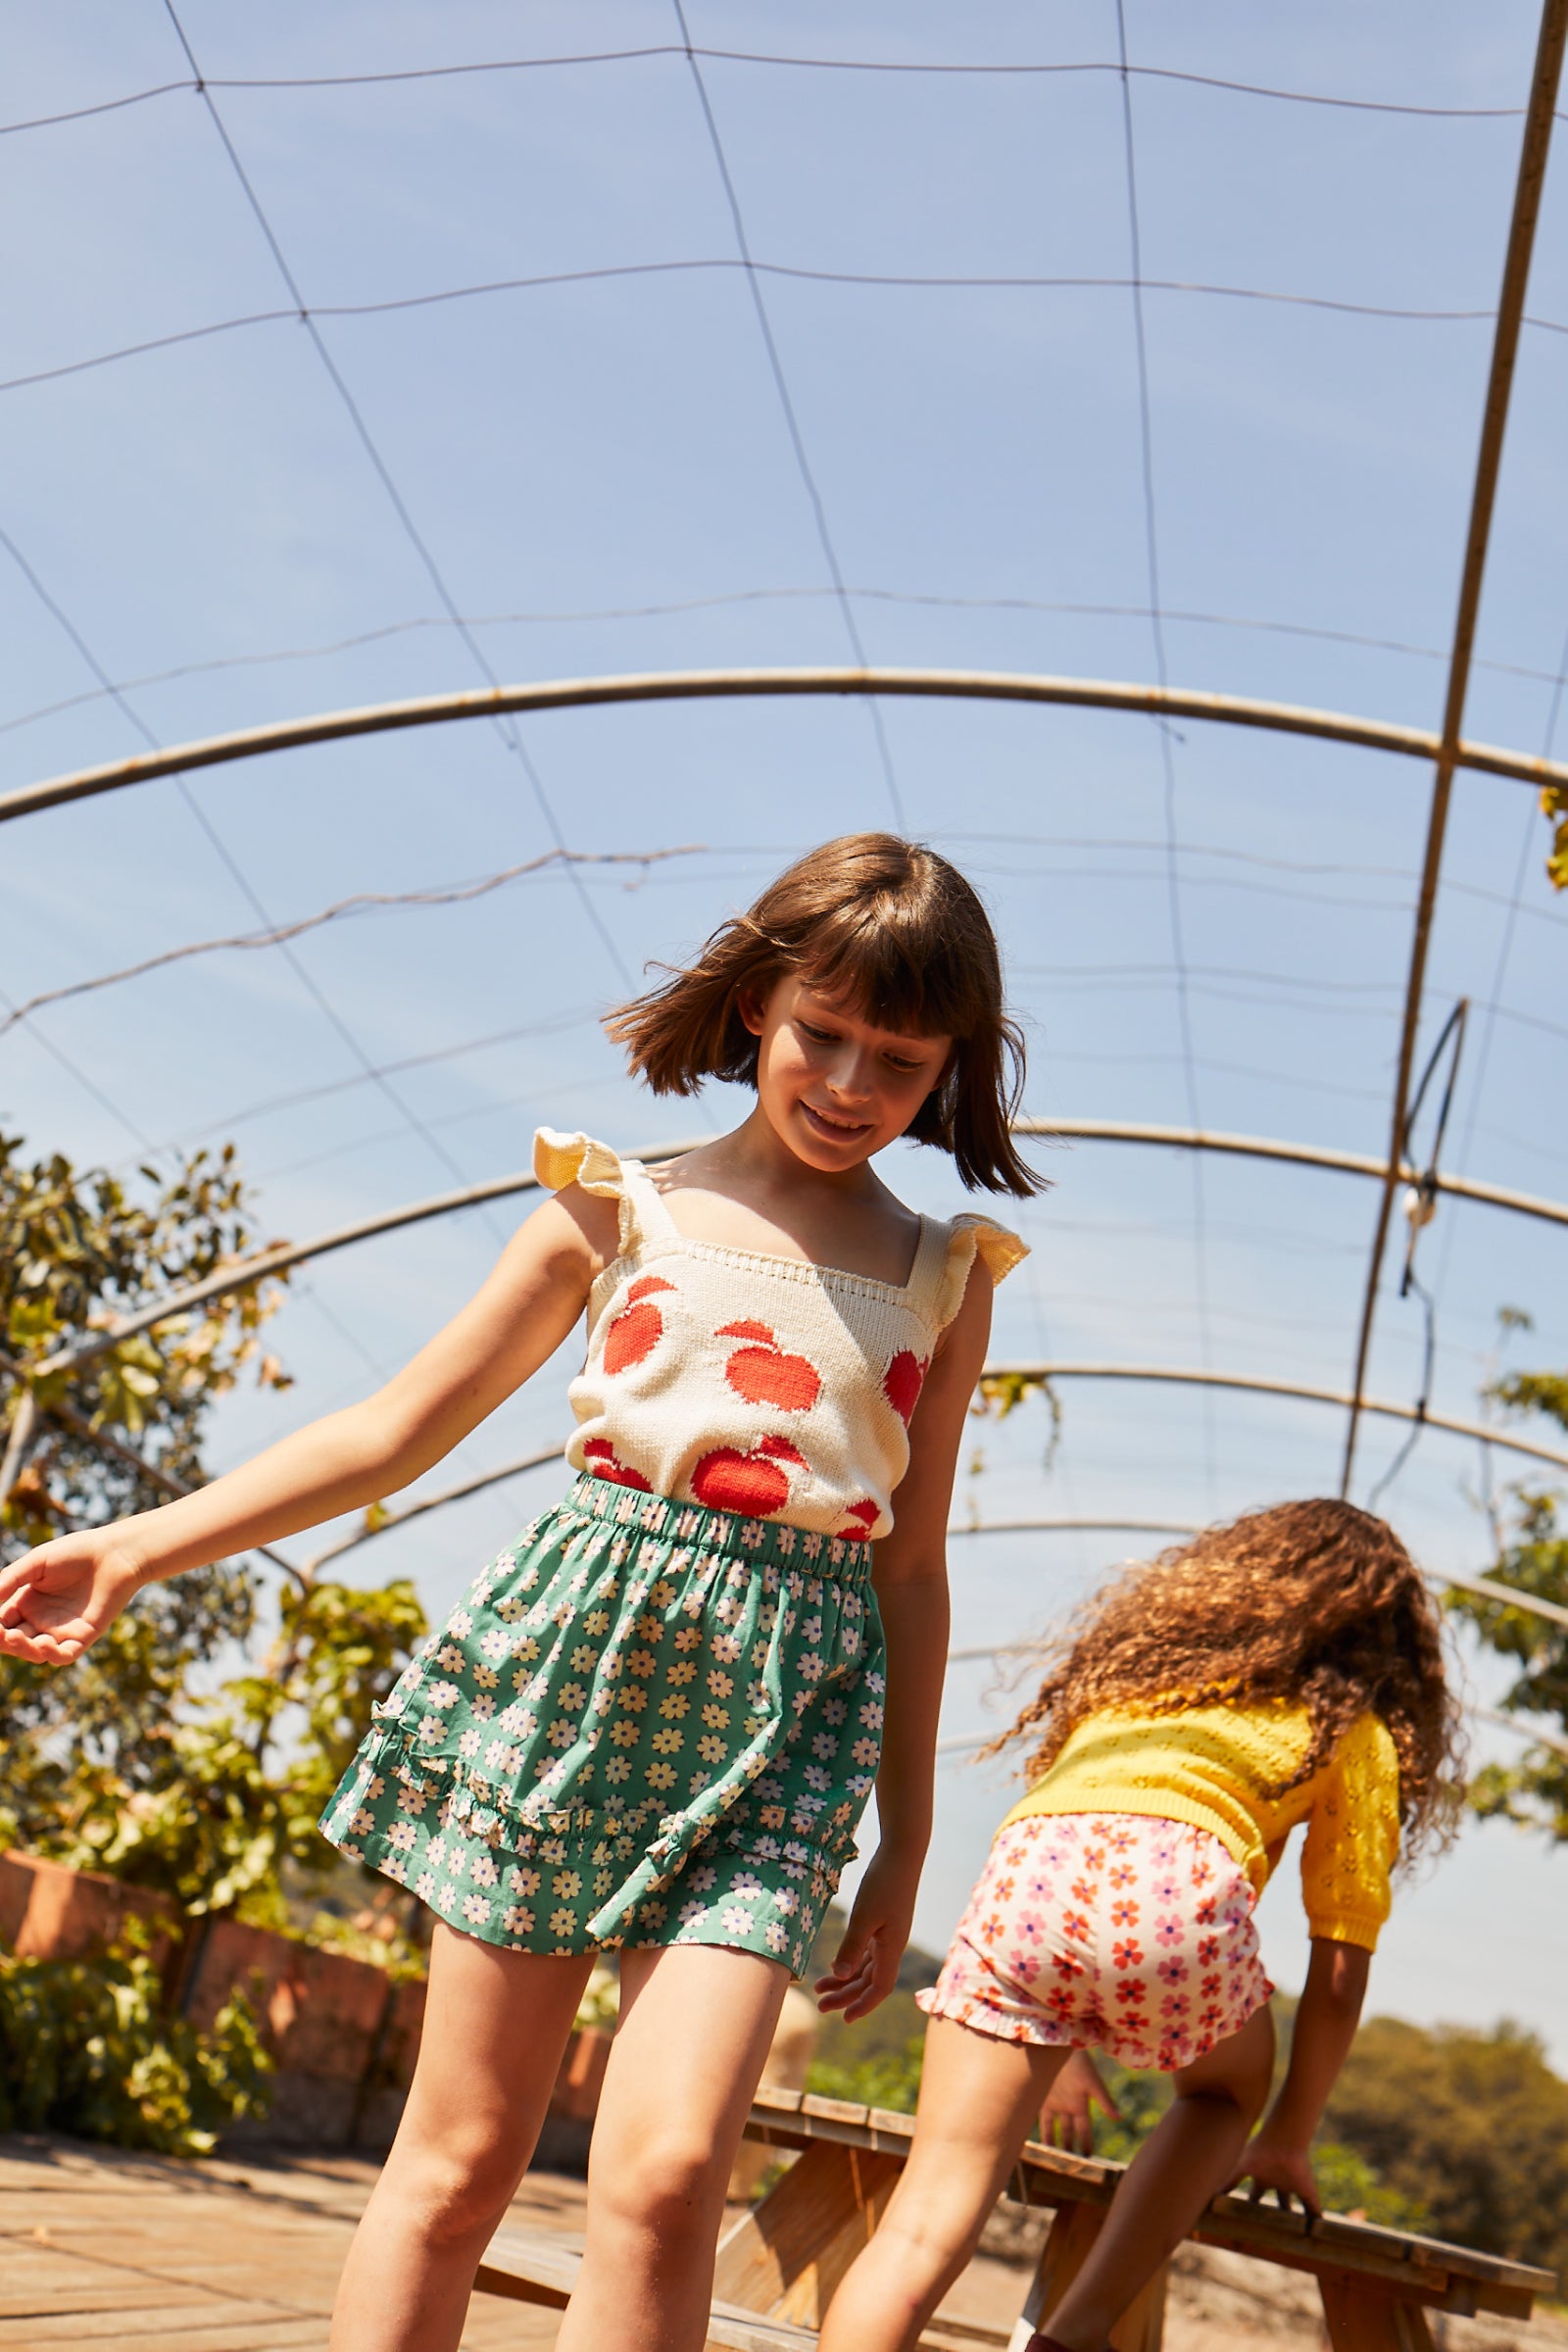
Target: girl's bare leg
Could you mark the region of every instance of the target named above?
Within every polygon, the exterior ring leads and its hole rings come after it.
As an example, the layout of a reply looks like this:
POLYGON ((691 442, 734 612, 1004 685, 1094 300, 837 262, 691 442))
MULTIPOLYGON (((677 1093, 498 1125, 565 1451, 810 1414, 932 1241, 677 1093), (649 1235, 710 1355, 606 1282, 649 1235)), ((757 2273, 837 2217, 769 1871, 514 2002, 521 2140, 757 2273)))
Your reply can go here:
POLYGON ((1055 2076, 1068 2057, 1068 2049, 1016 2043, 987 2035, 937 2015, 928 2024, 916 2125, 910 2154, 876 2234, 843 2280, 821 2329, 820 2352, 906 2352, 971 2257, 989 2215, 1055 2076))
POLYGON ((700 2352, 706 2341, 714 2257, 729 2174, 790 1979, 784 1965, 748 1952, 702 1946, 675 1946, 622 1953, 620 2018, 601 2095, 590 2158, 585 2256, 579 2280, 556 2343, 562 2352, 700 2352))
POLYGON ((396 2139, 356 2233, 337 2292, 329 2352, 457 2352, 476 2267, 534 2149, 564 2048, 595 1955, 562 1958, 506 1951, 437 1924, 431 1948, 427 2002, 416 2074, 396 2139))
POLYGON ((1268 2094, 1274 2054, 1273 2019, 1265 2006, 1207 2055, 1176 2073, 1174 2101, 1124 2176, 1093 2249, 1048 2323, 1051 2337, 1075 2352, 1102 2352, 1111 2327, 1226 2183, 1268 2094))

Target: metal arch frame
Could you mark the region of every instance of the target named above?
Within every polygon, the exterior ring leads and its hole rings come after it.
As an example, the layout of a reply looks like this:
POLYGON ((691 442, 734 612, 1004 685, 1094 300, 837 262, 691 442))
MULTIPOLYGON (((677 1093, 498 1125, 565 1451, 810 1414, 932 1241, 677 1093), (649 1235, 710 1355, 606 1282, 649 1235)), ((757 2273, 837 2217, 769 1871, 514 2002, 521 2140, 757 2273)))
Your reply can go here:
MULTIPOLYGON (((1210 1369, 1133 1364, 1063 1361, 986 1366, 982 1378, 1022 1379, 1044 1382, 1067 1379, 1105 1379, 1221 1389, 1319 1403, 1347 1409, 1352 1400, 1348 1392, 1250 1374, 1219 1372, 1210 1369)), ((1568 1470, 1568 1452, 1494 1429, 1486 1424, 1418 1409, 1390 1400, 1361 1397, 1361 1412, 1412 1423, 1510 1451, 1568 1470)))
MULTIPOLYGON (((1386 1180, 1389 1163, 1376 1156, 1214 1130, 1111 1120, 1021 1118, 1012 1123, 1014 1134, 1209 1151, 1231 1155, 1254 1157, 1386 1180)), ((1468 1200, 1568 1227, 1568 1204, 1474 1180, 1438 1174, 1434 1180, 1438 1193, 1468 1200)), ((1423 1173, 1406 1161, 1396 1172, 1396 1181, 1415 1183, 1423 1173)))
MULTIPOLYGON (((428 1513, 453 1505, 488 1489, 564 1458, 564 1446, 553 1446, 497 1466, 413 1502, 402 1510, 357 1528, 290 1572, 309 1581, 327 1563, 428 1513)), ((951 1525, 945 1530, 947 1542, 982 1536, 1045 1533, 1118 1533, 1189 1538, 1201 1532, 1196 1523, 1128 1518, 1063 1517, 1031 1517, 951 1525)), ((1441 1589, 1454 1588, 1568 1628, 1568 1608, 1486 1578, 1434 1571, 1425 1580, 1441 1589)), ((950 1664, 997 1654, 983 1646, 947 1653, 950 1664)), ((279 1565, 291 1566, 269 1553, 279 1565)))
MULTIPOLYGON (((1092 1520, 1065 1518, 1036 1518, 1005 1521, 988 1521, 966 1526, 950 1526, 946 1532, 949 1542, 958 1537, 1042 1532, 1101 1531, 1167 1534, 1175 1536, 1195 1536, 1201 1532, 1198 1524, 1124 1520, 1092 1520)), ((1487 1577, 1425 1571, 1426 1581, 1437 1588, 1460 1590, 1568 1628, 1568 1607, 1515 1590, 1487 1577)), ((994 1650, 982 1646, 948 1654, 950 1663, 995 1654, 994 1650)))
MULTIPOLYGON (((165 1320, 315 1258, 408 1226, 538 1189, 538 1180, 531 1171, 519 1171, 472 1186, 432 1196, 296 1244, 284 1244, 218 1271, 200 1283, 152 1301, 32 1369, 34 1379, 78 1369, 122 1341, 165 1320)), ((1022 1118, 1012 1123, 1019 1135, 1148 1145, 1256 1157, 1381 1180, 1388 1173, 1385 1161, 1335 1150, 1206 1130, 1116 1121, 1022 1118)), ((1471 1180, 1439 1175, 1440 1193, 1568 1227, 1568 1204, 1471 1180)), ((656 1164, 695 1149, 711 1138, 696 1136, 650 1145, 627 1156, 656 1164)), ((1405 1166, 1397 1174, 1412 1182, 1417 1171, 1405 1166)))
POLYGON ((514 713, 664 701, 789 696, 884 696, 1001 701, 1096 709, 1232 725, 1316 738, 1421 760, 1449 757, 1453 765, 1542 786, 1568 785, 1568 764, 1507 748, 1446 739, 1440 733, 1351 714, 1250 698, 1152 685, 1029 673, 844 665, 648 672, 564 679, 412 699, 325 712, 212 737, 64 774, 0 796, 0 822, 166 776, 302 747, 382 732, 514 713))

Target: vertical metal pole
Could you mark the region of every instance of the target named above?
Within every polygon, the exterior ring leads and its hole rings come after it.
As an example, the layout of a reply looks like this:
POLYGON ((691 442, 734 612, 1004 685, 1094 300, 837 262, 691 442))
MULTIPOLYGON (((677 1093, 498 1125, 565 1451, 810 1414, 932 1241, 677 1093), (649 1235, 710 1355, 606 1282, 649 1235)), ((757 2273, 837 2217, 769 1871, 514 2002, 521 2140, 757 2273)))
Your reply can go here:
POLYGON ((1381 1193, 1361 1316, 1340 1491, 1349 1492, 1384 1252, 1403 1157, 1410 1081, 1419 1027, 1430 933, 1460 735, 1518 343, 1568 28, 1568 0, 1545 0, 1527 113, 1487 391, 1440 746, 1436 767, 1404 1005, 1386 1173, 1381 1193))

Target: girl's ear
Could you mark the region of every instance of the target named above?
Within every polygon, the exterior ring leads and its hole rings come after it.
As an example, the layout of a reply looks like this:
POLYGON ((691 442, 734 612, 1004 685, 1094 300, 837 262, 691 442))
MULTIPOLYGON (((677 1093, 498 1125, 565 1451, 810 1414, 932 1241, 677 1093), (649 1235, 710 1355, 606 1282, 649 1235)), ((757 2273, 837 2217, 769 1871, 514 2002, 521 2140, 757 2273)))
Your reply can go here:
POLYGON ((786 970, 759 980, 737 984, 732 1000, 733 1006, 743 1025, 753 1035, 760 1039, 765 1029, 768 1012, 774 999, 790 980, 790 975, 786 970))

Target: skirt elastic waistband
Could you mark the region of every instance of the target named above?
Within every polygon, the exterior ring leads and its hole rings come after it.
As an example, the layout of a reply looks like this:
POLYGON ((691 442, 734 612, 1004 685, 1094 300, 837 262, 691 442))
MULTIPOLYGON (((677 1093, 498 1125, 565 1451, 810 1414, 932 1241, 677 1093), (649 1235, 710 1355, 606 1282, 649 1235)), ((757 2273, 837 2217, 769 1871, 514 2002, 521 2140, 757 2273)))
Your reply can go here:
POLYGON ((808 1576, 858 1585, 870 1579, 872 1544, 726 1512, 639 1491, 584 1473, 576 1476, 558 1508, 664 1541, 753 1563, 793 1568, 808 1576))

